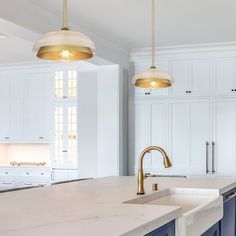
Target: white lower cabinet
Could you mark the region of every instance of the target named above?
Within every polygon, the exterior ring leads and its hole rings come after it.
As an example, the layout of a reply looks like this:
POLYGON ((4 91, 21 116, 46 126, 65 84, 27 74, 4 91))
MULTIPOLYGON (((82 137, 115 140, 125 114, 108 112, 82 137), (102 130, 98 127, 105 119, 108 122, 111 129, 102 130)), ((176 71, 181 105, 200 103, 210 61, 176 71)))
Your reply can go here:
POLYGON ((52 172, 52 182, 54 183, 66 181, 75 180, 79 178, 78 175, 78 170, 72 169, 71 170, 67 169, 53 169, 52 172))
POLYGON ((216 99, 213 103, 214 110, 213 121, 213 139, 211 144, 212 156, 212 170, 215 174, 220 175, 236 175, 236 133, 236 99, 216 99))
POLYGON ((169 122, 170 122, 169 126, 170 130, 169 134, 170 152, 170 156, 173 166, 170 170, 171 174, 184 175, 202 175, 206 174, 207 168, 207 163, 206 142, 209 142, 210 134, 210 103, 208 99, 204 99, 200 100, 178 100, 170 101, 169 106, 169 116, 170 114, 169 122))
POLYGON ((4 167, 0 168, 0 190, 2 189, 6 189, 22 187, 26 187, 44 185, 50 185, 52 181, 51 178, 51 168, 47 167, 37 168, 39 167, 31 167, 33 168, 27 167, 4 167))

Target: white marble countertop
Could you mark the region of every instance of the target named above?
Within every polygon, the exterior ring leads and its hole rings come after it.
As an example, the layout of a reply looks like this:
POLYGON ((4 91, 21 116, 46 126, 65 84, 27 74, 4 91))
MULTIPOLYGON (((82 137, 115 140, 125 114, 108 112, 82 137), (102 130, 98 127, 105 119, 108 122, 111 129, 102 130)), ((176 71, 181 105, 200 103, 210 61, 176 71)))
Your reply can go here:
MULTIPOLYGON (((59 236, 92 236, 96 235, 107 236, 139 236, 143 235, 173 220, 181 215, 181 208, 172 206, 123 204, 123 202, 136 198, 136 177, 109 177, 79 182, 74 182, 41 188, 37 188, 0 194, 0 236, 50 236, 54 235, 59 236)), ((151 194, 151 182, 158 182, 160 191, 171 187, 186 188, 217 189, 221 195, 236 186, 236 179, 232 178, 212 178, 208 179, 192 178, 161 178, 148 179, 145 183, 146 194, 151 194)))

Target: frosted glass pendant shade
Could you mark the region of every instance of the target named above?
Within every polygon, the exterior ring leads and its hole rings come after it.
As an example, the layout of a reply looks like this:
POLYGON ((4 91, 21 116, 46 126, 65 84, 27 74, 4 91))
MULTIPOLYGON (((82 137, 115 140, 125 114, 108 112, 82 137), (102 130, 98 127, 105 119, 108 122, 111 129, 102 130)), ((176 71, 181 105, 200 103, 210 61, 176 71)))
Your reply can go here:
POLYGON ((132 82, 136 87, 143 88, 148 88, 152 89, 159 88, 166 88, 171 86, 174 81, 173 80, 172 76, 168 73, 157 68, 153 67, 151 67, 135 75, 132 81, 132 82))
POLYGON ((39 39, 35 44, 33 49, 36 53, 37 57, 41 59, 53 61, 61 61, 65 62, 81 60, 85 60, 93 57, 95 50, 95 46, 91 39, 85 35, 81 33, 68 30, 58 30, 60 31, 50 32, 39 39))

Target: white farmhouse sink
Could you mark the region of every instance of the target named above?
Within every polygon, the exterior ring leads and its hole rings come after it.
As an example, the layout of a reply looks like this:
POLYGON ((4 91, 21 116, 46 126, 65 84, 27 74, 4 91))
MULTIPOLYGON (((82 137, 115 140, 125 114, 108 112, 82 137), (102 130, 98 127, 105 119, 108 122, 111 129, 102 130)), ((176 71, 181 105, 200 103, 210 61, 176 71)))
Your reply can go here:
POLYGON ((125 202, 127 204, 136 204, 159 205, 174 206, 178 206, 182 207, 182 216, 176 219, 176 236, 199 236, 216 223, 223 217, 223 198, 219 194, 218 190, 194 189, 187 189, 173 188, 168 190, 159 191, 149 195, 139 197, 135 199, 125 202))

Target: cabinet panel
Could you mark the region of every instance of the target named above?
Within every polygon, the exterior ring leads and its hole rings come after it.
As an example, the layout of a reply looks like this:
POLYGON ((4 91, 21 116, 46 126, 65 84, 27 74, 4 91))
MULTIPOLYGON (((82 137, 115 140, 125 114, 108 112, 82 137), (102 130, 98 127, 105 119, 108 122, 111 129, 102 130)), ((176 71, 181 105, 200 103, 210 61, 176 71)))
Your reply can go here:
POLYGON ((0 109, 1 113, 0 132, 0 140, 2 141, 6 141, 10 139, 10 118, 9 120, 10 114, 10 104, 9 100, 0 100, 0 109))
MULTIPOLYGON (((148 133, 147 127, 148 125, 148 120, 149 110, 150 112, 148 105, 145 103, 136 103, 134 109, 134 118, 135 116, 134 125, 134 131, 133 135, 134 148, 135 168, 136 171, 138 167, 138 159, 140 155, 144 148, 146 148, 148 145, 148 137, 147 139, 148 133)), ((150 158, 148 161, 148 156, 151 157, 148 154, 144 161, 144 166, 146 169, 149 165, 150 158)))
POLYGON ((190 150, 190 154, 191 170, 192 174, 206 174, 206 142, 209 142, 210 136, 209 137, 210 131, 210 105, 208 100, 201 100, 203 101, 193 102, 191 105, 191 109, 190 113, 191 117, 190 134, 191 145, 190 150))
POLYGON ((26 80, 26 89, 25 96, 29 99, 43 99, 49 101, 50 95, 50 83, 51 75, 48 73, 40 73, 38 74, 27 74, 25 78, 26 80))
POLYGON ((214 132, 215 152, 215 156, 216 174, 225 175, 235 175, 236 163, 235 149, 236 139, 236 100, 215 100, 214 103, 214 132))
POLYGON ((50 107, 49 102, 48 102, 43 99, 31 99, 27 101, 26 101, 24 105, 24 140, 28 140, 38 142, 47 142, 49 141, 50 131, 50 107))
POLYGON ((224 235, 229 236, 235 236, 236 234, 236 199, 234 193, 234 192, 225 197, 224 202, 224 214, 220 224, 221 224, 221 235, 224 236, 224 235))
POLYGON ((190 104, 188 103, 183 102, 179 101, 180 102, 171 102, 170 105, 170 128, 171 132, 170 136, 170 140, 171 158, 173 166, 172 165, 171 171, 175 173, 180 173, 182 174, 187 172, 191 170, 189 169, 190 165, 190 104))
POLYGON ((235 59, 232 57, 228 57, 230 58, 219 58, 215 59, 214 66, 214 79, 215 83, 214 86, 215 94, 218 95, 224 94, 227 95, 235 95, 235 92, 230 91, 233 89, 235 89, 235 59))
POLYGON ((158 229, 154 230, 154 231, 147 234, 144 236, 175 236, 175 222, 173 221, 163 226, 158 229))
POLYGON ((172 75, 174 79, 174 82, 171 88, 171 95, 185 95, 186 93, 186 91, 190 90, 189 77, 190 79, 190 64, 188 60, 177 60, 175 61, 170 61, 169 66, 170 72, 172 75))
POLYGON ((210 89, 210 61, 207 59, 199 59, 197 60, 193 60, 191 64, 191 70, 192 74, 191 83, 191 93, 194 95, 208 95, 209 97, 210 89))
MULTIPOLYGON (((208 231, 201 235, 204 236, 220 236, 221 235, 220 232, 220 226, 218 222, 217 224, 216 224, 209 229, 208 231)), ((229 235, 224 235, 227 236, 229 235)), ((222 236, 224 236, 223 234, 222 236)))
MULTIPOLYGON (((163 102, 157 103, 157 102, 150 104, 150 145, 163 147, 162 148, 168 153, 168 147, 167 142, 168 144, 167 133, 167 125, 168 121, 167 116, 167 102, 163 102)), ((168 173, 168 169, 164 168, 163 163, 163 158, 162 156, 159 152, 153 151, 151 153, 151 169, 160 172, 164 172, 168 173)))
POLYGON ((10 106, 10 141, 14 140, 17 141, 22 141, 23 139, 23 126, 24 110, 24 105, 23 100, 12 100, 10 106))
POLYGON ((206 143, 209 139, 209 134, 210 130, 209 125, 209 100, 198 100, 196 101, 172 101, 170 104, 170 142, 171 158, 174 166, 170 169, 171 173, 180 174, 191 175, 206 174, 206 143))

